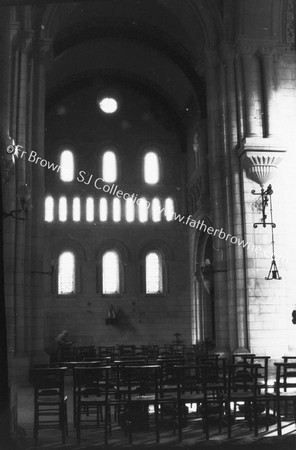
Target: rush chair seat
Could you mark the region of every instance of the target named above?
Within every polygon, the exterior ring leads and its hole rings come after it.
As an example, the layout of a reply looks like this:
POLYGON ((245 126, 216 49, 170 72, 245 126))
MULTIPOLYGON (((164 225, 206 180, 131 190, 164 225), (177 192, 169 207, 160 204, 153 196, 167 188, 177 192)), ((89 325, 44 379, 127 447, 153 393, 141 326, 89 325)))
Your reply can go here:
POLYGON ((74 375, 76 386, 76 391, 74 395, 76 395, 76 427, 77 443, 80 444, 81 438, 81 429, 94 428, 92 427, 99 428, 101 421, 103 422, 104 432, 104 443, 108 444, 108 437, 111 433, 111 424, 109 400, 109 383, 111 366, 92 366, 88 367, 78 366, 74 368, 74 375))
POLYGON ((277 433, 280 435, 282 434, 282 423, 283 419, 290 421, 288 409, 288 401, 292 402, 293 420, 296 426, 296 363, 282 362, 276 362, 274 364, 276 368, 276 379, 274 387, 275 389, 274 395, 276 402, 277 433), (283 410, 282 405, 284 402, 284 412, 283 410))
POLYGON ((67 424, 67 396, 64 395, 64 376, 67 369, 66 367, 38 367, 31 370, 31 378, 34 389, 34 439, 37 446, 38 440, 38 433, 40 429, 53 428, 59 428, 61 431, 63 445, 65 442, 65 437, 68 431, 67 424))

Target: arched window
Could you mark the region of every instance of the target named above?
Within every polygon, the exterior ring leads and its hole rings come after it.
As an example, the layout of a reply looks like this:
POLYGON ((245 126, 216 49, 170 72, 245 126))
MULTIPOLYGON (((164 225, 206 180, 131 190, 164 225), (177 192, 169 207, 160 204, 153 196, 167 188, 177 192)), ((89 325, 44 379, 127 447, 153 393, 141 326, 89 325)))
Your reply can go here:
POLYGON ((79 197, 75 197, 73 198, 72 215, 73 221, 78 222, 81 220, 81 208, 80 199, 79 197))
POLYGON ((158 198, 154 198, 152 201, 152 218, 153 222, 159 222, 161 219, 161 206, 160 201, 158 198))
POLYGON ((75 258, 74 254, 70 251, 65 251, 59 255, 58 262, 58 295, 68 295, 75 294, 76 289, 75 274, 75 258))
POLYGON ((120 294, 120 268, 119 263, 120 265, 119 256, 116 250, 107 251, 103 254, 102 261, 102 294, 120 294))
POLYGON ((167 221, 172 221, 174 217, 174 202, 172 198, 167 198, 165 201, 165 217, 167 221))
POLYGON ((65 196, 61 196, 59 200, 59 219, 62 223, 63 222, 67 220, 67 200, 65 196))
POLYGON ((137 200, 138 206, 138 215, 140 222, 146 222, 148 219, 148 209, 150 205, 149 202, 147 202, 145 198, 141 198, 137 200))
POLYGON ((144 181, 148 184, 155 184, 159 182, 159 160, 158 156, 154 151, 153 153, 152 151, 147 153, 144 157, 144 181))
POLYGON ((52 222, 54 218, 54 204, 53 197, 51 196, 47 196, 45 200, 45 221, 50 222, 52 222))
POLYGON ((100 198, 99 207, 99 213, 100 221, 103 222, 107 221, 108 215, 108 204, 107 199, 103 197, 104 198, 100 198))
POLYGON ((125 211, 126 221, 129 222, 133 222, 135 217, 135 206, 133 201, 130 197, 126 199, 125 207, 125 211))
POLYGON ((164 289, 163 288, 163 259, 161 253, 157 251, 151 251, 146 255, 145 262, 145 290, 146 294, 156 294, 163 293, 164 289))
POLYGON ((65 182, 69 182, 73 181, 74 175, 74 160, 73 153, 69 150, 63 150, 60 156, 60 179, 65 182))
POLYGON ((114 152, 108 150, 103 154, 102 163, 102 177, 105 182, 109 182, 111 183, 116 181, 117 177, 117 160, 116 156, 114 152))
POLYGON ((94 220, 94 200, 92 197, 88 197, 86 200, 86 221, 89 222, 93 222, 94 220))
POLYGON ((113 221, 115 222, 119 222, 121 219, 121 203, 119 198, 114 198, 113 201, 113 221))

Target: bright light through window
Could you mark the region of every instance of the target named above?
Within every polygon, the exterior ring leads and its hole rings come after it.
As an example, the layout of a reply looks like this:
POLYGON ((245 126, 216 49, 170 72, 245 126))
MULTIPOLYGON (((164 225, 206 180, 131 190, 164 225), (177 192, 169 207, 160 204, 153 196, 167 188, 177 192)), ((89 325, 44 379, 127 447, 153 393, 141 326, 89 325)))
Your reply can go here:
POLYGON ((94 199, 92 197, 88 197, 86 203, 86 220, 89 222, 93 222, 94 220, 94 199))
POLYGON ((103 286, 102 286, 104 294, 115 294, 119 293, 119 257, 117 252, 113 251, 108 251, 103 255, 102 262, 102 280, 103 286))
POLYGON ((117 165, 116 156, 114 152, 110 151, 106 151, 103 156, 102 163, 103 168, 102 175, 104 181, 113 183, 112 182, 116 181, 117 177, 117 165))
POLYGON ((45 221, 50 222, 52 222, 54 217, 54 202, 52 196, 47 196, 45 200, 45 221))
POLYGON ((58 294, 71 294, 75 293, 75 258, 73 253, 68 251, 63 253, 59 256, 58 267, 58 294))
POLYGON ((100 200, 99 207, 99 211, 100 221, 104 222, 107 221, 108 213, 108 206, 107 199, 105 198, 101 198, 100 200))
POLYGON ((156 252, 150 252, 146 257, 146 294, 154 294, 163 292, 162 277, 162 265, 161 256, 156 252))
POLYGON ((138 213, 140 222, 146 222, 148 219, 148 207, 149 203, 147 202, 145 198, 140 198, 138 204, 138 213))
POLYGON ((107 114, 111 114, 115 112, 118 108, 118 103, 115 98, 111 97, 103 97, 99 102, 99 106, 102 111, 107 114))
POLYGON ((152 218, 153 222, 159 222, 161 219, 161 206, 160 201, 158 198, 154 198, 152 201, 152 218))
POLYGON ((60 159, 60 176, 61 180, 65 182, 69 182, 73 180, 74 176, 74 161, 73 154, 72 152, 68 150, 64 150, 61 154, 60 159))
POLYGON ((125 211, 126 217, 126 221, 129 222, 133 222, 135 217, 135 208, 134 203, 132 199, 133 198, 127 198, 125 205, 126 210, 125 211))
POLYGON ((172 198, 167 198, 165 201, 165 217, 167 221, 172 221, 174 217, 174 202, 172 198))
POLYGON ((121 219, 121 203, 119 199, 120 198, 114 198, 113 201, 113 221, 115 222, 119 222, 121 219))
POLYGON ((76 197, 73 200, 73 204, 72 213, 73 221, 77 222, 81 220, 81 211, 80 198, 76 197))
POLYGON ((62 223, 63 222, 67 220, 67 201, 66 197, 62 196, 64 197, 60 197, 59 202, 59 219, 62 223))
POLYGON ((159 179, 159 160, 157 154, 154 152, 150 152, 145 155, 144 160, 144 179, 146 183, 150 184, 154 184, 158 183, 159 179))

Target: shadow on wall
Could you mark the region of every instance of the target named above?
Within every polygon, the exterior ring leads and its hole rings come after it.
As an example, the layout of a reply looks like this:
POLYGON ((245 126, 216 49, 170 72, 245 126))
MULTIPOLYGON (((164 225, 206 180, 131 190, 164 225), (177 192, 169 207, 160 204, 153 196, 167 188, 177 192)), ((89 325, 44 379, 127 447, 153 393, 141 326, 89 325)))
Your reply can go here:
POLYGON ((137 330, 133 323, 132 324, 131 318, 127 315, 125 311, 120 308, 118 308, 116 312, 116 316, 118 320, 117 328, 121 333, 125 333, 138 334, 137 330))

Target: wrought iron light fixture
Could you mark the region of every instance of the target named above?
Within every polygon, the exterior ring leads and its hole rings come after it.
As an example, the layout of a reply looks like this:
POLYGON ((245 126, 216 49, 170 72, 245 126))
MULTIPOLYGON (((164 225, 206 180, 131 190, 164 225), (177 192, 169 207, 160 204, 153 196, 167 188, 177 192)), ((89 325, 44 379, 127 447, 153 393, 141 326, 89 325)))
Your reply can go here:
POLYGON ((264 278, 267 280, 273 280, 271 279, 279 280, 283 279, 280 277, 275 258, 274 229, 277 225, 273 222, 272 203, 271 197, 273 193, 272 187, 270 184, 265 191, 262 186, 260 193, 256 193, 254 189, 250 192, 254 195, 260 195, 261 197, 262 216, 261 221, 253 224, 254 228, 256 228, 260 225, 266 228, 267 224, 271 226, 271 233, 272 241, 271 239, 272 249, 272 260, 269 272, 267 277, 264 278), (267 222, 267 215, 266 210, 269 205, 270 217, 270 222, 267 222))

